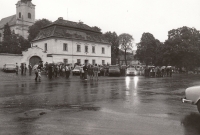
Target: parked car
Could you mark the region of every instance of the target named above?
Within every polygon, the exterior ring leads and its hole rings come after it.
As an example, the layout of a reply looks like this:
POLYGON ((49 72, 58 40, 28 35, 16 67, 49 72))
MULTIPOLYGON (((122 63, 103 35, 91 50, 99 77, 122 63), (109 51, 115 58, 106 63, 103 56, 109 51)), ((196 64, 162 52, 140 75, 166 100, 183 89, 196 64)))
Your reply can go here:
POLYGON ((3 71, 6 72, 16 72, 16 65, 11 63, 8 63, 3 66, 3 71))
POLYGON ((131 66, 129 67, 128 67, 126 71, 126 75, 137 75, 138 74, 136 68, 135 70, 135 66, 131 66))
POLYGON ((195 87, 190 87, 185 90, 185 98, 182 99, 182 102, 185 103, 189 103, 195 105, 197 105, 197 108, 200 114, 200 86, 193 86, 195 87))
POLYGON ((108 71, 109 76, 114 75, 120 76, 120 71, 119 66, 115 65, 110 65, 108 71))
POLYGON ((72 75, 80 75, 80 70, 82 67, 77 65, 78 66, 74 66, 76 67, 72 70, 72 75))

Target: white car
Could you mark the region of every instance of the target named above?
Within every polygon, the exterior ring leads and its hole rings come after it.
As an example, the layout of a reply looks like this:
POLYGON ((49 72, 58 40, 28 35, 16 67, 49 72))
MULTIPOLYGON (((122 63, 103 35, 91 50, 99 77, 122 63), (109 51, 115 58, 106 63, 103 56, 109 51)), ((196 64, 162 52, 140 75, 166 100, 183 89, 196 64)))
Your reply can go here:
POLYGON ((200 114, 200 86, 193 86, 195 87, 190 87, 185 90, 185 98, 182 99, 182 102, 185 103, 189 103, 195 105, 197 105, 197 108, 200 114))
POLYGON ((76 66, 72 71, 72 75, 80 75, 80 71, 82 67, 83 66, 76 66))
POLYGON ((6 63, 3 67, 3 71, 6 72, 16 72, 16 65, 11 63, 6 63))
POLYGON ((138 74, 137 71, 134 66, 132 67, 127 68, 126 73, 126 75, 137 75, 138 74))

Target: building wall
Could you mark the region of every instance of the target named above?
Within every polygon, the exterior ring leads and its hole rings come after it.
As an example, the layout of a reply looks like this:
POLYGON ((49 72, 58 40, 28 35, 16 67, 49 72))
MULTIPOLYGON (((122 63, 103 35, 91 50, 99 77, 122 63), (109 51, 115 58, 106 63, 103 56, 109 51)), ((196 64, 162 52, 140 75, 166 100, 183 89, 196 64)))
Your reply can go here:
POLYGON ((77 63, 77 60, 80 59, 81 64, 84 64, 85 62, 85 60, 87 60, 89 64, 93 64, 93 59, 95 62, 95 64, 99 64, 102 65, 102 61, 103 59, 105 63, 103 64, 108 64, 106 63, 110 64, 111 60, 111 58, 101 57, 96 57, 82 56, 83 57, 78 56, 74 56, 70 55, 72 56, 64 55, 53 55, 52 60, 52 62, 56 63, 59 62, 64 62, 64 59, 67 59, 67 63, 70 64, 75 65, 73 64, 77 63))
POLYGON ((100 64, 102 64, 102 60, 105 60, 105 64, 111 64, 111 46, 106 44, 90 42, 86 41, 75 40, 69 39, 62 39, 56 38, 58 39, 52 38, 51 39, 47 39, 33 42, 33 46, 36 46, 44 50, 45 52, 45 44, 47 44, 47 54, 52 54, 52 62, 63 62, 65 58, 66 59, 68 60, 68 63, 73 63, 71 64, 77 63, 77 59, 79 59, 81 60, 81 64, 84 64, 84 60, 88 60, 89 63, 92 64, 92 60, 95 60, 95 63, 100 64), (67 51, 64 51, 63 48, 63 44, 67 44, 67 51), (81 50, 79 53, 77 50, 77 45, 79 45, 81 46, 81 50), (92 52, 92 46, 96 47, 95 48, 95 53, 92 52), (88 46, 88 52, 85 52, 85 46, 88 46), (102 51, 102 47, 103 48, 105 49, 105 53, 103 55, 102 51))
POLYGON ((2 69, 4 64, 9 63, 15 63, 13 64, 17 63, 20 63, 22 58, 22 55, 8 54, 0 54, 0 69, 2 69))

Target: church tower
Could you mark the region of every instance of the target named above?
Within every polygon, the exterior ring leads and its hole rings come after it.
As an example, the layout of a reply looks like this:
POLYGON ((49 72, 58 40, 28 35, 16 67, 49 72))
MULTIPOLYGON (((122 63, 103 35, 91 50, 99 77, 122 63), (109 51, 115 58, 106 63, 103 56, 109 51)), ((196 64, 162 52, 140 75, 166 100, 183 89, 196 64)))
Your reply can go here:
POLYGON ((21 0, 17 2, 16 7, 16 21, 17 19, 16 25, 17 23, 16 33, 20 34, 21 35, 25 38, 29 37, 28 36, 28 30, 29 26, 32 26, 34 24, 35 20, 35 6, 32 2, 32 0, 21 0))

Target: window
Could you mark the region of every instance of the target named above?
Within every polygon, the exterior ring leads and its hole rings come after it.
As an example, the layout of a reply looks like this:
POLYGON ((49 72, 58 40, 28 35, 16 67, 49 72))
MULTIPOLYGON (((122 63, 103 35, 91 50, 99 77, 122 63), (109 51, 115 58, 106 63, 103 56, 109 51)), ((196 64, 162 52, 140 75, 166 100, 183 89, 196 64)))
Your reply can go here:
POLYGON ((45 43, 44 50, 47 51, 47 43, 45 43))
POLYGON ((94 59, 92 61, 92 65, 95 65, 96 63, 94 59))
POLYGON ((68 64, 68 59, 65 59, 63 60, 64 64, 68 64))
POLYGON ((81 59, 77 59, 77 63, 81 64, 81 59))
POLYGON ((105 65, 105 60, 102 60, 102 65, 105 65))
POLYGON ((21 18, 21 12, 19 12, 19 18, 21 18))
POLYGON ((0 32, 0 37, 1 39, 2 35, 0 32))
POLYGON ((28 13, 28 18, 31 19, 31 15, 32 14, 28 13))
POLYGON ((79 45, 77 45, 77 52, 81 52, 81 46, 79 45))
POLYGON ((105 54, 105 49, 106 48, 102 47, 102 54, 105 54))
POLYGON ((85 46, 85 52, 88 53, 88 46, 85 46))
POLYGON ((63 46, 63 51, 68 51, 68 44, 64 43, 63 46))
POLYGON ((95 53, 95 46, 92 46, 92 53, 95 53))

